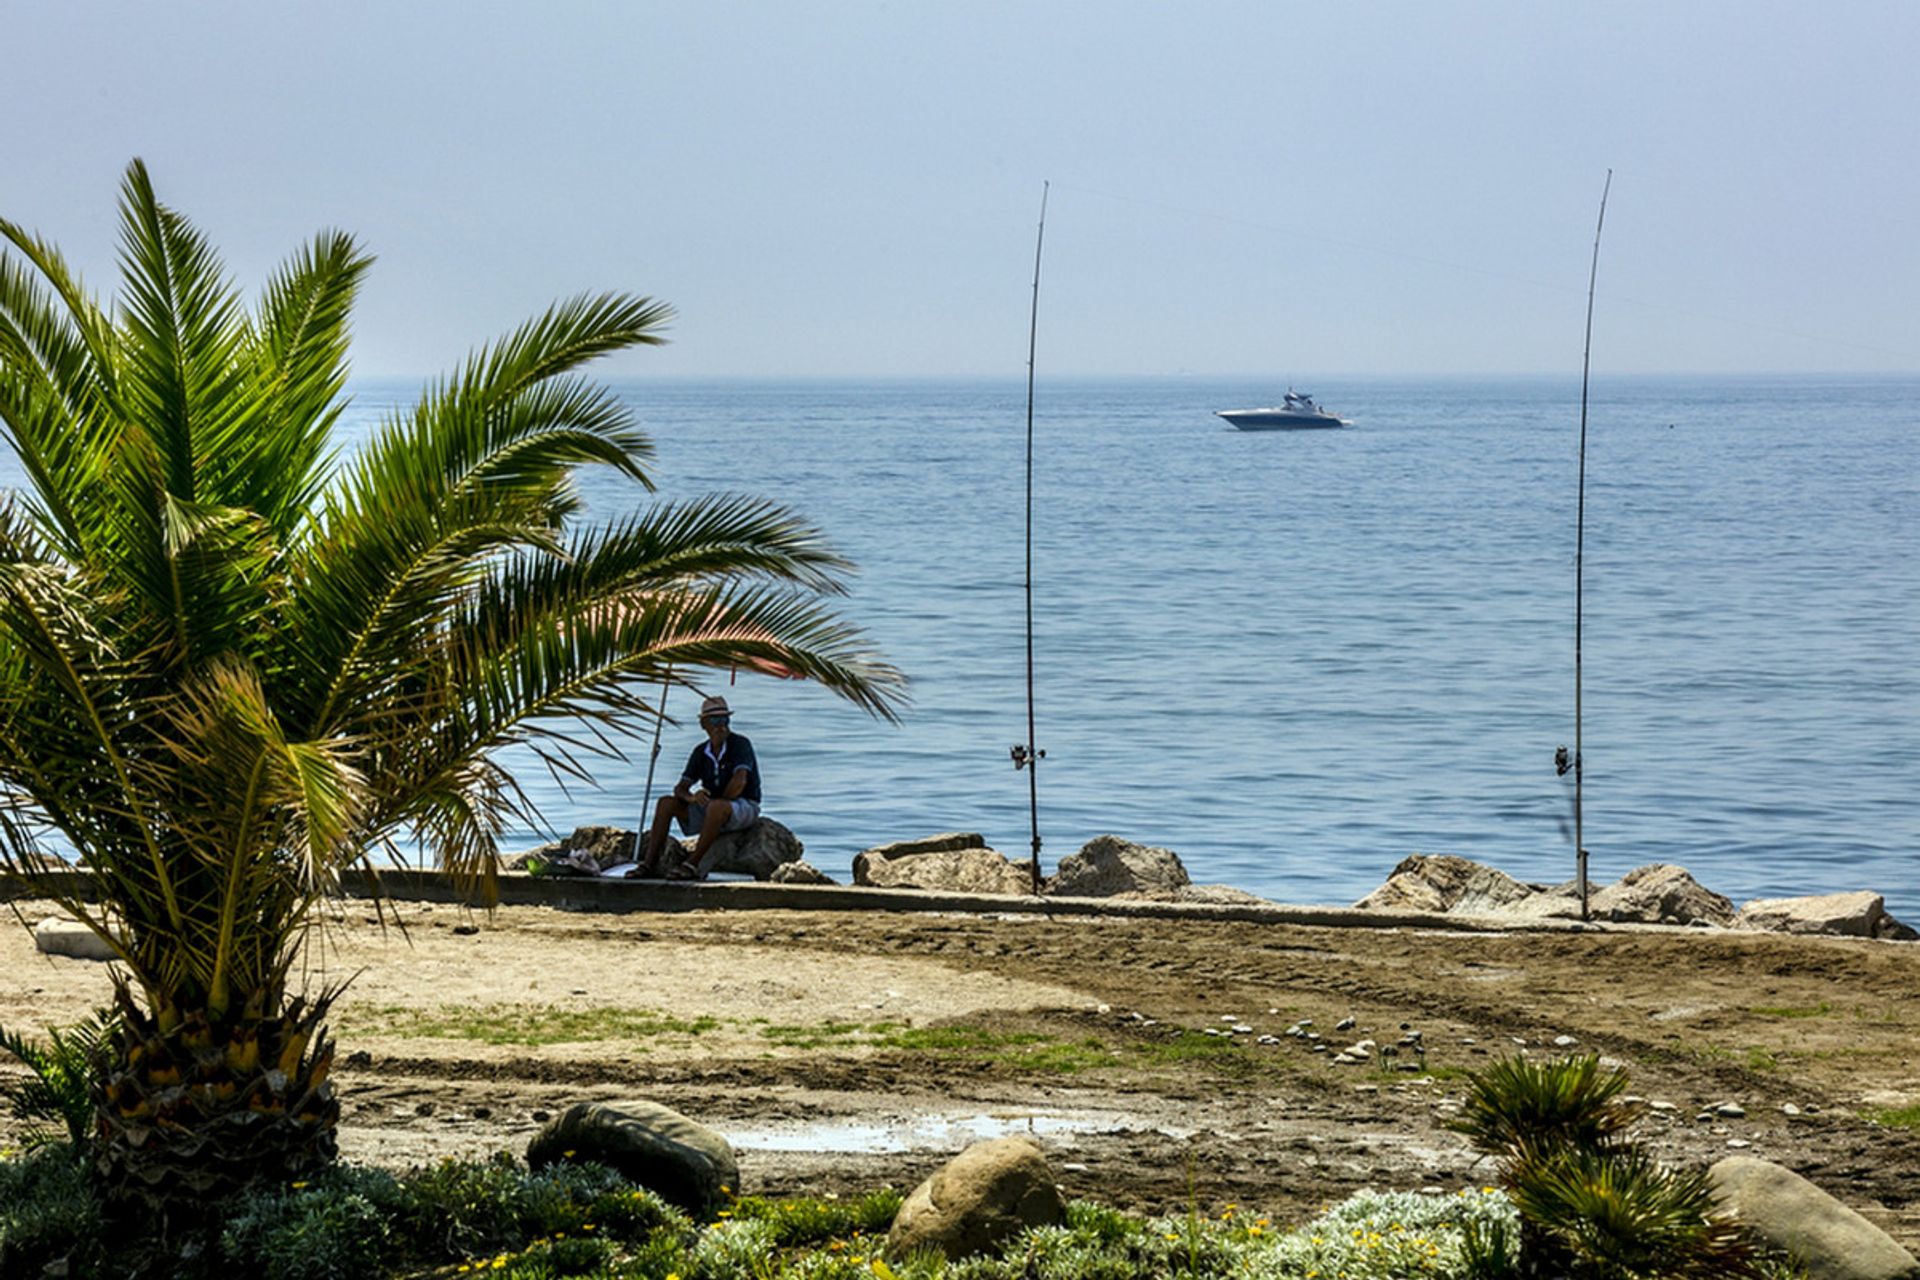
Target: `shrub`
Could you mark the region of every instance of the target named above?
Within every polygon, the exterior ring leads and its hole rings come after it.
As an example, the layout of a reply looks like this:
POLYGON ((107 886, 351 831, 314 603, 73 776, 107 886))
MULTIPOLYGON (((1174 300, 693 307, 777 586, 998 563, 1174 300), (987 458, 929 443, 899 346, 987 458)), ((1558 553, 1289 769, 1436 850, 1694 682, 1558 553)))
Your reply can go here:
POLYGON ((1452 1127, 1467 1135, 1479 1150, 1503 1157, 1529 1147, 1543 1149, 1567 1146, 1596 1151, 1610 1145, 1641 1115, 1641 1108, 1618 1101, 1628 1082, 1624 1071, 1601 1071, 1598 1057, 1587 1054, 1541 1065, 1514 1056, 1469 1077, 1471 1082, 1462 1116, 1452 1127))
POLYGON ((777 1244, 786 1247, 819 1243, 861 1235, 884 1237, 904 1200, 901 1194, 890 1187, 846 1200, 803 1197, 772 1201, 749 1196, 735 1201, 728 1214, 736 1221, 757 1221, 767 1223, 777 1244))
POLYGON ((50 1268, 76 1278, 94 1273, 104 1258, 104 1217, 79 1148, 68 1144, 45 1145, 17 1159, 0 1161, 0 1276, 35 1276, 50 1268))
POLYGON ((335 1276, 376 1274, 399 1250, 393 1227, 405 1199, 397 1180, 385 1171, 340 1165, 330 1168, 310 1181, 271 1191, 244 1194, 233 1206, 219 1238, 220 1254, 238 1273, 270 1280, 323 1280, 335 1276))
MULTIPOLYGON (((1469 1134, 1477 1148, 1500 1158, 1501 1180, 1521 1216, 1518 1264, 1586 1280, 1638 1280, 1642 1277, 1753 1277, 1763 1274, 1753 1244, 1737 1225, 1718 1216, 1705 1172, 1677 1173, 1658 1164, 1624 1133, 1641 1112, 1617 1100, 1628 1082, 1623 1071, 1601 1072, 1597 1057, 1588 1055, 1539 1065, 1511 1058, 1472 1076, 1466 1108, 1456 1128, 1469 1134)), ((1474 1233, 1475 1261, 1489 1277, 1502 1275, 1508 1261, 1506 1237, 1474 1233)))

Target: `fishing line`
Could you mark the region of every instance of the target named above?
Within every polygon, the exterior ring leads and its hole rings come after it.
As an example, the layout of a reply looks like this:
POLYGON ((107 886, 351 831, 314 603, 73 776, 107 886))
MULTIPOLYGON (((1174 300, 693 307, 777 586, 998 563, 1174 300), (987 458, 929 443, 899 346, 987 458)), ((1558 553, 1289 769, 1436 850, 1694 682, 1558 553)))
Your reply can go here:
POLYGON ((1574 700, 1575 730, 1571 766, 1574 778, 1573 820, 1581 919, 1589 920, 1588 875, 1588 852, 1584 845, 1583 819, 1582 693, 1583 568, 1586 453, 1588 414, 1588 394, 1594 301, 1601 236, 1612 173, 1609 168, 1601 197, 1591 261, 1582 370, 1576 539, 1575 662, 1574 700))
POLYGON ((1037 896, 1041 891, 1040 855, 1042 840, 1039 832, 1037 790, 1038 763, 1046 754, 1035 746, 1035 706, 1033 600, 1033 417, 1040 273, 1049 183, 1044 183, 1036 245, 1030 318, 1026 416, 1025 573, 1027 741, 1014 746, 1010 753, 1016 770, 1027 769, 1030 795, 1031 842, 1030 871, 1032 890, 1037 896))

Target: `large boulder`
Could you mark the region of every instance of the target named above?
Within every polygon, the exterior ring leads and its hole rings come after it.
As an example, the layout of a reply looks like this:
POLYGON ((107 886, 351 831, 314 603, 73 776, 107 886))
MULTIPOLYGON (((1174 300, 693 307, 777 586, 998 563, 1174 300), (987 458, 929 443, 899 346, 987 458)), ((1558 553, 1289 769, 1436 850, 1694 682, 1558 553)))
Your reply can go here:
POLYGON ((108 943, 91 929, 77 921, 63 917, 47 917, 37 924, 34 931, 35 943, 38 950, 45 954, 96 961, 110 961, 116 959, 116 954, 108 943))
POLYGON ((871 847, 855 855, 852 864, 855 884, 865 884, 866 869, 876 864, 932 853, 985 849, 987 845, 982 834, 969 832, 952 832, 911 840, 894 842, 871 847))
POLYGON ((1684 868, 1670 864, 1652 864, 1630 871, 1618 881, 1590 894, 1590 908, 1593 918, 1621 922, 1656 923, 1674 925, 1708 924, 1725 927, 1732 924, 1737 913, 1731 900, 1699 885, 1684 868))
POLYGON ((1054 895, 1098 897, 1118 896, 1175 898, 1192 881, 1177 855, 1168 849, 1137 844, 1113 835, 1101 835, 1087 842, 1078 852, 1062 859, 1046 890, 1054 895))
MULTIPOLYGON (((801 861, 804 855, 804 846, 792 831, 777 821, 763 816, 754 825, 739 831, 724 833, 717 838, 700 865, 703 875, 714 871, 748 875, 759 881, 771 880, 775 870, 784 865, 801 861)), ((696 841, 688 839, 680 841, 684 856, 691 857, 696 841)))
POLYGON ((1752 900, 1742 905, 1734 922, 1737 928, 1780 932, 1887 938, 1913 940, 1916 932, 1886 913, 1883 896, 1867 891, 1801 897, 1752 900))
POLYGON ((972 1145, 910 1193, 895 1218, 886 1245, 887 1256, 897 1259, 919 1252, 933 1251, 954 1259, 993 1251, 1028 1228, 1062 1224, 1066 1211, 1055 1179, 1038 1145, 1025 1137, 1008 1137, 972 1145))
POLYGON ((735 1153, 722 1135, 661 1104, 636 1099, 616 1105, 580 1102, 549 1122, 528 1142, 527 1165, 536 1170, 561 1162, 602 1164, 695 1215, 705 1216, 723 1205, 739 1186, 735 1153))
POLYGON ((1031 869, 1016 864, 992 848, 978 847, 918 853, 884 859, 871 856, 875 851, 869 850, 855 857, 854 884, 872 887, 910 888, 969 894, 1022 895, 1032 892, 1031 869))
POLYGON ((1806 1269, 1809 1280, 1905 1280, 1920 1275, 1920 1262, 1884 1232, 1807 1180, 1780 1166, 1752 1156, 1733 1156, 1713 1164, 1708 1174, 1723 1211, 1738 1219, 1748 1230, 1769 1244, 1794 1255, 1806 1269))
MULTIPOLYGON (((1354 905, 1359 910, 1495 915, 1511 912, 1516 905, 1538 895, 1538 888, 1515 880, 1496 869, 1453 855, 1415 855, 1401 861, 1381 886, 1354 905)), ((1572 910, 1577 914, 1577 901, 1572 910)))

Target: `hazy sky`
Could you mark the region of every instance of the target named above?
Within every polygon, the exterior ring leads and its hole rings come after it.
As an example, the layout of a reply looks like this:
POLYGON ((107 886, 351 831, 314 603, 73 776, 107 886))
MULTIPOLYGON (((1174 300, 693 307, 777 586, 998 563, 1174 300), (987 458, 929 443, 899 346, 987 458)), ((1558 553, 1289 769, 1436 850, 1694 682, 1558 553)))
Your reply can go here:
POLYGON ((1920 370, 1920 4, 1898 1, 1575 3, 803 3, 424 2, 184 3, 0 0, 0 213, 58 241, 98 292, 113 283, 116 187, 131 156, 147 160, 163 197, 210 233, 249 295, 291 248, 325 225, 350 229, 379 257, 358 311, 358 372, 434 373, 563 294, 614 288, 655 295, 679 309, 670 348, 627 356, 609 372, 680 375, 1023 374, 1035 226, 1044 179, 1051 181, 1039 342, 1041 374, 1252 373, 1289 381, 1326 373, 1577 371, 1594 219, 1607 168, 1615 170, 1600 264, 1595 371, 1920 370))

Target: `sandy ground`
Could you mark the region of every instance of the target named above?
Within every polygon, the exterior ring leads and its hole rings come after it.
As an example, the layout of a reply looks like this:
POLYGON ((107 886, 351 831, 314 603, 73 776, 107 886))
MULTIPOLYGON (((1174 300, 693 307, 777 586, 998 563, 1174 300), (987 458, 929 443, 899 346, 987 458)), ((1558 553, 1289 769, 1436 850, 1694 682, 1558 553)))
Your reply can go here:
MULTIPOLYGON (((725 1132, 737 1145, 745 1192, 779 1194, 911 1186, 975 1137, 1030 1131, 1043 1141, 1069 1193, 1154 1212, 1251 1206, 1294 1222, 1358 1188, 1452 1188, 1485 1182, 1490 1172, 1446 1124, 1461 1098, 1462 1073, 1507 1054, 1560 1055, 1559 1036, 1631 1070, 1634 1092, 1657 1104, 1638 1132, 1669 1163, 1704 1164, 1739 1150, 1778 1161, 1809 1177, 1914 1248, 1920 1247, 1920 1133, 1875 1122, 1878 1111, 1920 1106, 1920 945, 1667 930, 1473 934, 1119 918, 750 911, 593 915, 522 906, 474 915, 455 907, 399 903, 404 930, 376 928, 352 905, 310 956, 310 982, 353 980, 334 1011, 346 1157, 400 1168, 446 1156, 518 1151, 545 1118, 577 1100, 653 1097, 725 1132), (1336 1050, 1365 1037, 1387 1047, 1417 1029, 1427 1051, 1343 1067, 1286 1029, 1305 1018, 1336 1050)), ((107 996, 104 965, 40 956, 24 928, 0 928, 0 1025, 31 1034, 78 1019, 107 996)), ((18 903, 28 922, 46 910, 18 903)))

